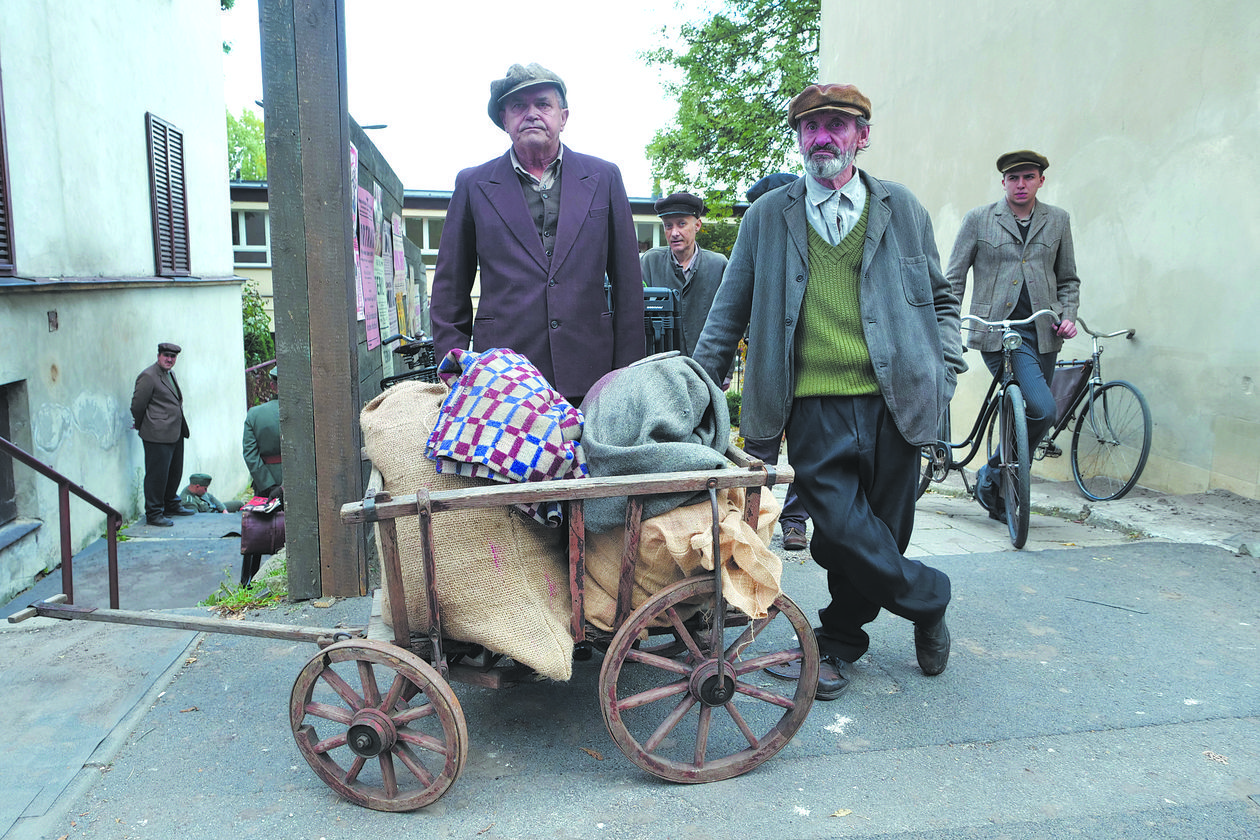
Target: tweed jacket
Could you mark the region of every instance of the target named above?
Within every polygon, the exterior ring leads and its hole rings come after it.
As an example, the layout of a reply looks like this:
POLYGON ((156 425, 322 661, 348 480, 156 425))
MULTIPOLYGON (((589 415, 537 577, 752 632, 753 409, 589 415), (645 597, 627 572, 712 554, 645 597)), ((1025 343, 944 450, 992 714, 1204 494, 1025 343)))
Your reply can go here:
POLYGON ((672 254, 668 247, 659 247, 648 250, 640 257, 644 286, 678 289, 681 312, 682 340, 682 352, 691 356, 702 331, 713 299, 721 282, 727 263, 726 256, 697 247, 695 256, 696 266, 695 271, 690 281, 684 281, 676 270, 672 254))
POLYGON ((134 425, 142 440, 154 443, 172 444, 191 435, 182 410, 182 394, 172 370, 169 377, 172 385, 168 385, 161 367, 156 362, 140 373, 136 379, 130 410, 134 425))
MULTIPOLYGON (((936 440, 938 420, 953 394, 958 373, 964 370, 959 330, 959 303, 941 271, 928 212, 903 185, 882 181, 860 172, 869 193, 868 221, 860 272, 860 305, 864 334, 880 390, 899 431, 910 444, 921 445, 936 440)), ((795 335, 809 274, 805 202, 806 180, 802 178, 759 197, 744 216, 731 258, 695 353, 695 358, 717 381, 728 368, 746 324, 750 335, 741 414, 741 430, 747 439, 775 438, 783 431, 790 415, 795 384, 795 335)))
MULTIPOLYGON (((1049 308, 1061 319, 1076 320, 1079 302, 1079 279, 1077 275, 1069 215, 1065 210, 1037 201, 1033 212, 1027 243, 1022 241, 1016 221, 1006 199, 976 208, 967 214, 956 238, 946 273, 955 295, 961 300, 966 287, 968 268, 973 274, 970 314, 989 320, 1006 319, 1015 308, 1022 285, 1027 287, 1033 310, 1049 308)), ((1058 352, 1064 343, 1047 318, 1043 317, 1036 322, 1039 353, 1058 352)), ((985 351, 1000 351, 1001 333, 971 331, 968 338, 968 346, 985 351)))
POLYGON ((552 256, 548 259, 509 154, 459 173, 444 225, 433 283, 430 306, 436 359, 442 360, 451 349, 508 348, 526 357, 560 393, 575 404, 601 375, 645 356, 643 298, 636 232, 620 171, 614 164, 564 148, 560 176, 560 207, 552 256), (480 296, 475 316, 470 295, 480 267, 480 296), (605 298, 605 276, 611 283, 612 311, 605 298))
POLYGON ((261 495, 273 488, 283 485, 283 463, 266 463, 265 458, 273 458, 281 454, 281 431, 278 399, 274 399, 248 409, 246 414, 242 442, 242 455, 251 476, 251 482, 255 495, 261 495))

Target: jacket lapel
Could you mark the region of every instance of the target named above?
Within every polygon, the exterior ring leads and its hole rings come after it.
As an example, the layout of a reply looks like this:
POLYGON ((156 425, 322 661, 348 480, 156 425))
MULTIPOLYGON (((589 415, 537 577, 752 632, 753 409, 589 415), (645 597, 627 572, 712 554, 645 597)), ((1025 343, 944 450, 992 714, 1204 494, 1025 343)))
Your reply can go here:
POLYGON ((785 223, 785 227, 803 265, 808 265, 808 242, 806 229, 808 225, 806 210, 804 205, 806 189, 806 175, 799 178, 788 187, 787 194, 789 200, 782 211, 785 223))
POLYGON ((995 215, 1000 226, 1012 236, 1015 241, 1022 244, 1023 240, 1013 213, 1010 211, 1009 206, 1004 199, 997 203, 997 209, 995 215))
POLYGON ((561 199, 560 214, 557 221, 556 240, 553 256, 550 265, 550 273, 554 275, 576 243, 581 228, 590 211, 600 181, 598 173, 591 172, 581 165, 581 160, 565 147, 564 160, 561 167, 561 199))
POLYGON ((868 190, 868 211, 867 228, 862 260, 862 276, 865 277, 888 227, 891 217, 890 194, 882 182, 867 175, 859 170, 858 175, 863 178, 868 190))
POLYGON ((478 186, 490 207, 496 212, 524 250, 545 270, 548 264, 537 232, 537 228, 530 216, 518 175, 512 167, 509 153, 505 153, 499 160, 487 180, 477 182, 478 186))

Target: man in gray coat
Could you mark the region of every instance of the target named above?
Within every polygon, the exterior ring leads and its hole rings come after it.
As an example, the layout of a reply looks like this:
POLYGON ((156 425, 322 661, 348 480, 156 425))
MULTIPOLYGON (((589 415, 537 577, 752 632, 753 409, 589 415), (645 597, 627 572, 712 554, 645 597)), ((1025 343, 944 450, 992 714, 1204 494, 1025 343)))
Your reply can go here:
POLYGON ((747 324, 749 337, 741 431, 751 438, 774 438, 786 428, 789 460, 796 470, 795 485, 814 521, 811 555, 827 572, 831 600, 815 629, 822 661, 816 697, 836 699, 849 686, 851 664, 867 652, 870 639, 863 628, 884 608, 913 622, 918 664, 929 677, 945 670, 951 643, 944 617, 952 593, 945 573, 904 555, 912 533, 921 446, 935 440, 937 424, 964 366, 961 353, 958 301, 941 271, 928 213, 904 186, 875 179, 854 166, 855 155, 869 143, 871 104, 853 85, 815 84, 798 94, 788 105, 788 123, 796 133, 808 176, 763 195, 745 214, 729 264, 694 356, 713 378, 726 371, 747 324))
POLYGON ((714 296, 721 282, 727 261, 724 255, 698 247, 696 237, 703 225, 704 203, 699 197, 687 192, 678 192, 655 201, 654 209, 662 221, 667 245, 651 249, 641 255, 640 260, 644 286, 674 289, 678 292, 682 331, 682 353, 691 355, 705 323, 714 296))
MULTIPOLYGON (((1015 328, 1025 340, 1013 356, 1013 370, 1026 402, 1029 444, 1034 448, 1056 420, 1057 407, 1050 386, 1062 340, 1074 337, 1080 290, 1068 212, 1036 200, 1049 160, 1035 151, 1021 150, 1000 155, 996 163, 1005 195, 1003 200, 971 210, 964 219, 953 248, 946 275, 960 301, 965 291, 969 269, 974 277, 970 313, 986 320, 1023 319, 1042 309, 1052 309, 1060 320, 1056 327, 1044 316, 1034 324, 1015 328)), ((998 452, 977 473, 977 497, 993 518, 1004 522, 1005 514, 995 481, 998 452)), ((1001 332, 971 332, 967 345, 981 351, 985 363, 994 374, 1002 370, 1001 332)))
POLYGON ((130 407, 133 424, 144 444, 145 460, 144 490, 146 519, 149 525, 168 527, 173 525, 170 515, 192 515, 196 512, 180 503, 180 484, 182 477, 184 441, 190 434, 182 409, 182 393, 172 371, 181 350, 180 345, 162 341, 158 346, 157 362, 141 371, 136 380, 130 407))

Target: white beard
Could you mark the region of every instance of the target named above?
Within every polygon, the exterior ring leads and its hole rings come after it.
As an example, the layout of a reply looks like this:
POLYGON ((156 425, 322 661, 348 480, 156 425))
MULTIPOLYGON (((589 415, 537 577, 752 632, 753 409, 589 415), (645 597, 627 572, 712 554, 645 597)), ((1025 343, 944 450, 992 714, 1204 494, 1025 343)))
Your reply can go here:
POLYGON ((847 169, 854 162, 856 155, 856 148, 851 148, 838 157, 815 161, 811 155, 803 155, 804 167, 808 173, 817 180, 831 180, 847 169))

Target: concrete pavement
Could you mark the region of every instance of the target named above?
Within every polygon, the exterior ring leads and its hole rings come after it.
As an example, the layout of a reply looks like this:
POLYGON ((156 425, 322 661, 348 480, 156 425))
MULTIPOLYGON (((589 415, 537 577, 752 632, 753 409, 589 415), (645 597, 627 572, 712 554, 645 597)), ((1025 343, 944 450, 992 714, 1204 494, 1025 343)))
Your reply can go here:
MULTIPOLYGON (((1014 553, 1001 526, 948 484, 920 501, 911 553, 933 558, 955 581, 954 655, 947 673, 930 681, 916 672, 908 625, 885 614, 872 627, 873 649, 858 665, 858 681, 840 701, 815 704, 808 722, 782 753, 738 780, 694 787, 665 784, 635 769, 606 737, 595 698, 599 656, 568 684, 540 684, 499 692, 457 687, 470 728, 470 763, 447 796, 412 817, 368 812, 339 800, 305 765, 288 730, 285 695, 313 647, 254 638, 46 620, 8 626, 0 635, 1 726, 12 735, 0 750, 0 778, 25 780, 0 792, 0 831, 7 840, 50 837, 340 837, 427 829, 439 836, 526 837, 718 837, 737 832, 800 837, 1260 836, 1260 699, 1254 668, 1260 640, 1254 517, 1244 499, 1171 500, 1154 494, 1088 507, 1071 486, 1037 482, 1033 516, 1028 547, 1014 553)), ((167 590, 196 566, 180 528, 218 528, 208 513, 166 530, 168 562, 125 584, 124 609, 167 590)), ((261 620, 328 626, 365 622, 367 599, 350 599, 321 610, 306 602, 266 614, 261 620)), ((785 589, 809 616, 826 590, 821 573, 804 552, 785 555, 785 589)))

